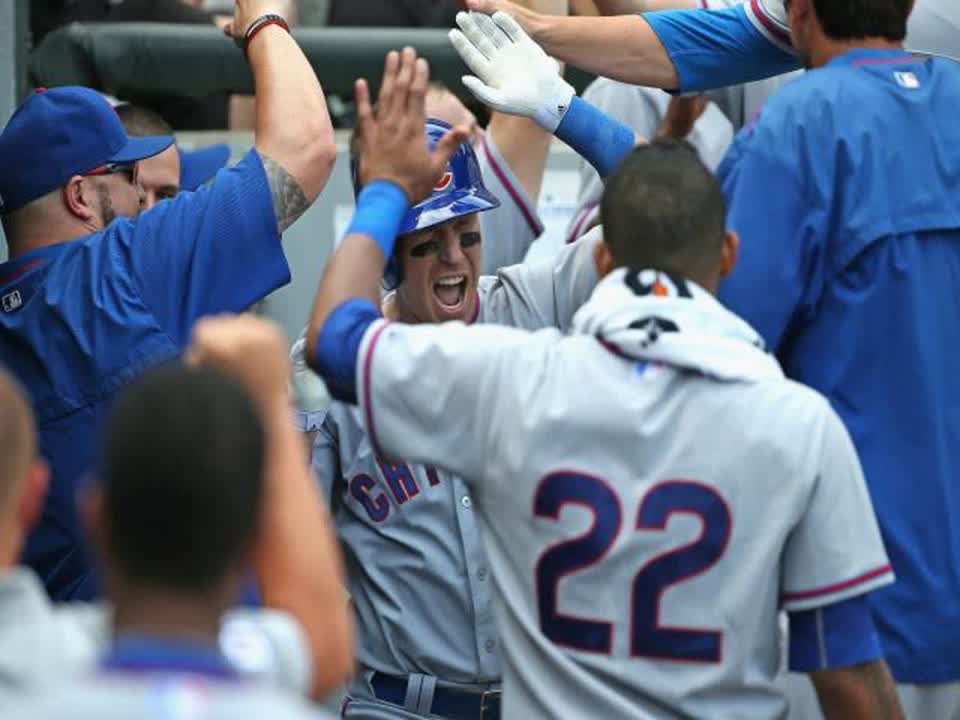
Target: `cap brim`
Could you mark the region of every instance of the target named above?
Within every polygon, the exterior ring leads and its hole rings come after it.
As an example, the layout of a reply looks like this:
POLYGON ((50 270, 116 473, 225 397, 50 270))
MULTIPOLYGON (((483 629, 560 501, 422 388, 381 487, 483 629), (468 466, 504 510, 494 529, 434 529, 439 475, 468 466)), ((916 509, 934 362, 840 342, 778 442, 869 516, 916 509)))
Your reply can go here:
POLYGON ((225 144, 218 144, 196 150, 186 151, 179 149, 181 165, 180 184, 182 190, 196 190, 214 177, 218 171, 224 167, 229 160, 231 153, 230 147, 225 144))
POLYGON ((399 230, 399 235, 425 229, 462 216, 494 209, 500 206, 500 200, 484 188, 455 191, 443 196, 431 198, 409 210, 399 230))
POLYGON ((174 138, 170 136, 152 136, 150 137, 129 137, 126 145, 118 152, 107 161, 107 162, 123 164, 136 162, 156 155, 170 147, 174 142, 174 138))

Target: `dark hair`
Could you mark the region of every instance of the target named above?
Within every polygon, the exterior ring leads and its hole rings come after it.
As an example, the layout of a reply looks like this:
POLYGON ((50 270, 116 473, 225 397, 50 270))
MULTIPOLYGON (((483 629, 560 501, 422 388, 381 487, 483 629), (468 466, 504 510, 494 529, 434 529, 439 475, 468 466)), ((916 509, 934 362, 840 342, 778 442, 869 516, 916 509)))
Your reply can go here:
POLYGON ((264 487, 265 438, 263 426, 251 399, 237 382, 216 369, 187 367, 172 364, 148 372, 124 390, 107 421, 101 476, 107 553, 114 570, 127 580, 182 591, 205 591, 222 582, 227 572, 251 549, 257 532, 264 487))
MULTIPOLYGON (((813 5, 821 27, 828 37, 835 40, 848 40, 868 38, 882 38, 894 42, 902 42, 906 36, 908 18, 915 0, 813 0, 813 5)), ((790 0, 785 0, 788 7, 790 0)))
POLYGON ((688 277, 711 271, 717 267, 725 233, 725 203, 719 183, 701 161, 692 147, 682 140, 659 139, 634 149, 607 181, 601 203, 604 242, 609 246, 616 265, 637 269, 652 268, 688 277))
POLYGON ((132 104, 121 104, 116 107, 116 111, 128 135, 133 137, 154 136, 170 136, 174 134, 173 128, 159 114, 147 108, 132 104))

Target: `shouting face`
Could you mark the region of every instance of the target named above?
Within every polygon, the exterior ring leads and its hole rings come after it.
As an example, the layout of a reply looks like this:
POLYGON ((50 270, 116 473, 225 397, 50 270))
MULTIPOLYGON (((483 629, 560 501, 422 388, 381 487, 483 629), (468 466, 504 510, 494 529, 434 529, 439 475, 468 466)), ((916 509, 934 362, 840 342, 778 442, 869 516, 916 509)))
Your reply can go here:
POLYGON ((481 236, 478 215, 474 213, 447 221, 428 229, 400 236, 396 253, 402 268, 402 281, 397 289, 391 314, 405 322, 424 322, 435 323, 457 320, 469 322, 477 311, 477 283, 482 262, 481 236))

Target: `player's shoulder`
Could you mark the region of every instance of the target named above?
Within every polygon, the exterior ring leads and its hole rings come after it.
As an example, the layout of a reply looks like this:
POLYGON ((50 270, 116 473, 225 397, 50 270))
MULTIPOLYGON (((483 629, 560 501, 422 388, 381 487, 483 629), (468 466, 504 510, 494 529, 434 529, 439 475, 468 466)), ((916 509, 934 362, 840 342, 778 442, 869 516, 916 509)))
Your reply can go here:
POLYGON ((807 386, 787 378, 772 378, 745 386, 742 390, 744 403, 753 409, 761 421, 769 430, 771 435, 791 438, 790 442, 795 442, 799 437, 818 442, 823 430, 835 416, 835 412, 827 399, 819 392, 807 386))

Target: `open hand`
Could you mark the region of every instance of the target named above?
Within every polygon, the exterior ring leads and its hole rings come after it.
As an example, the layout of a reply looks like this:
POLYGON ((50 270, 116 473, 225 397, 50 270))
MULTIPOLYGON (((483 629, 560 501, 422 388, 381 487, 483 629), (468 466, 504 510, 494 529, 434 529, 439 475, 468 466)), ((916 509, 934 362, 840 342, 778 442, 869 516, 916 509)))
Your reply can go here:
POLYGON ((462 125, 451 129, 437 144, 432 153, 427 145, 426 132, 425 98, 429 81, 429 69, 426 60, 417 57, 415 49, 407 47, 400 54, 392 50, 386 57, 384 73, 375 112, 371 104, 366 80, 358 80, 355 87, 357 112, 357 135, 361 148, 360 176, 362 184, 379 179, 392 181, 402 188, 412 204, 429 196, 457 148, 469 137, 470 129, 462 125))
POLYGON ((460 29, 449 31, 450 40, 464 61, 476 76, 463 76, 463 83, 478 99, 497 111, 532 118, 549 132, 555 132, 575 93, 574 88, 561 77, 558 63, 547 55, 526 33, 510 15, 499 11, 491 17, 478 12, 458 13, 457 22, 460 29))

